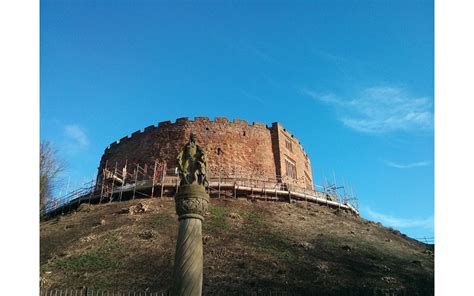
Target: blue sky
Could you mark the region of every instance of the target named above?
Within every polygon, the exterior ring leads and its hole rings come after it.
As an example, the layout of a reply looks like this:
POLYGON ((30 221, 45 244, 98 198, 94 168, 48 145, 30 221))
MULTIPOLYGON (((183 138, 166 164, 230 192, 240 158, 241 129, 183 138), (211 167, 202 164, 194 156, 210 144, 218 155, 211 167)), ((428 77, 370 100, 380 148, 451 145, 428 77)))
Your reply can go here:
POLYGON ((265 123, 280 122, 299 138, 311 158, 316 183, 321 184, 324 176, 332 177, 333 171, 340 182, 352 183, 359 197, 362 216, 396 228, 413 237, 434 236, 434 153, 433 149, 434 103, 434 54, 433 1, 380 1, 246 2, 197 2, 191 3, 139 1, 42 1, 40 25, 40 138, 54 142, 67 165, 66 177, 79 181, 95 176, 103 149, 117 139, 152 124, 181 117, 207 116, 211 118, 221 116, 265 123))

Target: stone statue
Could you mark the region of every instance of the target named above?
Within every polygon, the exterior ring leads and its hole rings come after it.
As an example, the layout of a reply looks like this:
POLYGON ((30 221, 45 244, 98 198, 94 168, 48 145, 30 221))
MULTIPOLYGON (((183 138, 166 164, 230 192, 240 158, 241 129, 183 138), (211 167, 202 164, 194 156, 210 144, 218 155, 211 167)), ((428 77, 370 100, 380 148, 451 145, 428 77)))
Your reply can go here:
POLYGON ((179 223, 178 236, 176 246, 175 262, 173 280, 173 287, 171 295, 176 296, 198 296, 202 295, 203 272, 203 254, 202 231, 202 223, 204 216, 208 209, 209 200, 209 196, 205 189, 208 184, 207 171, 207 163, 205 154, 202 148, 197 145, 195 140, 195 135, 191 134, 189 143, 187 143, 177 157, 178 165, 178 171, 180 179, 180 185, 175 197, 176 212, 178 216, 179 223))
POLYGON ((207 169, 207 161, 206 156, 204 150, 200 146, 196 144, 196 138, 194 134, 191 134, 189 143, 184 146, 182 151, 179 154, 177 158, 178 166, 178 172, 180 179, 180 185, 199 184, 199 185, 208 186, 207 169))

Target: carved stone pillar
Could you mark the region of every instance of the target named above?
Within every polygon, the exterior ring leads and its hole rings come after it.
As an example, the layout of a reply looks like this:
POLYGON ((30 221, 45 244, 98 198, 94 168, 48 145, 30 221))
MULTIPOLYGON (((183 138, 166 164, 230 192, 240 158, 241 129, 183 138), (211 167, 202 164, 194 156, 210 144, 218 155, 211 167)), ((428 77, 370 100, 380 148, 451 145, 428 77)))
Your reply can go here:
POLYGON ((203 215, 207 212, 209 200, 209 196, 205 190, 204 186, 196 184, 180 185, 179 191, 175 196, 176 212, 179 217, 179 226, 178 235, 175 258, 173 290, 172 296, 197 296, 202 294, 203 272, 203 256, 202 227, 203 215))

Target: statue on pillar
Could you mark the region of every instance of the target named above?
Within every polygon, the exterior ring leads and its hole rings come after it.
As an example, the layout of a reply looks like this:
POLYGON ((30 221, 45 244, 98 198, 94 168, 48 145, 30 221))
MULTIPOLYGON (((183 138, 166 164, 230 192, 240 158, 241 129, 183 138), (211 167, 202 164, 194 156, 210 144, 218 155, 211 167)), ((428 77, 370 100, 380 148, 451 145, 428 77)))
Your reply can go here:
POLYGON ((179 224, 178 235, 176 247, 174 274, 174 280, 172 294, 174 296, 198 296, 202 294, 203 268, 202 222, 207 211, 209 202, 209 196, 205 189, 208 184, 207 169, 207 163, 204 150, 196 144, 196 138, 194 134, 191 134, 189 143, 187 143, 177 157, 178 165, 178 171, 180 179, 180 185, 175 196, 176 212, 178 216, 179 224))
POLYGON ((178 166, 178 172, 180 179, 180 185, 199 184, 197 185, 208 186, 207 167, 207 161, 206 156, 204 150, 200 146, 196 144, 196 136, 191 133, 189 142, 184 146, 182 151, 179 154, 177 158, 178 166))

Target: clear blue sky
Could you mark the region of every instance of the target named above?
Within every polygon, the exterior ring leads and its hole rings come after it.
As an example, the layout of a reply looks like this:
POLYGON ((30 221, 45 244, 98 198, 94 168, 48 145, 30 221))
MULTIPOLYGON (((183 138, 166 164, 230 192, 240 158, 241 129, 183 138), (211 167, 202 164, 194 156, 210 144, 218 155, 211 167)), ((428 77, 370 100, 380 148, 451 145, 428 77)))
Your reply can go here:
POLYGON ((334 170, 339 181, 351 182, 359 195, 362 216, 396 228, 413 237, 433 236, 434 194, 433 120, 434 78, 434 52, 433 1, 326 1, 274 3, 264 2, 200 2, 189 3, 141 1, 42 1, 40 27, 40 96, 40 138, 54 142, 68 165, 67 175, 73 180, 91 179, 95 175, 104 148, 117 139, 152 124, 181 117, 208 116, 222 116, 266 123, 280 122, 299 138, 311 158, 316 183, 321 184, 324 175, 331 177, 334 170))

